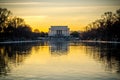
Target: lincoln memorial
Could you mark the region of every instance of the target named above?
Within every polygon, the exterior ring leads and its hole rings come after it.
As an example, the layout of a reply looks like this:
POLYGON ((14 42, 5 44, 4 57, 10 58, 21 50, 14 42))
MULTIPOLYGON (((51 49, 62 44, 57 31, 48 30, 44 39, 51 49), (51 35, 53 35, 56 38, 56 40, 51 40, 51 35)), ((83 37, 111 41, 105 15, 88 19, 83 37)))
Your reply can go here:
POLYGON ((70 34, 68 26, 51 26, 51 28, 49 28, 49 31, 48 36, 55 37, 70 36, 70 34))

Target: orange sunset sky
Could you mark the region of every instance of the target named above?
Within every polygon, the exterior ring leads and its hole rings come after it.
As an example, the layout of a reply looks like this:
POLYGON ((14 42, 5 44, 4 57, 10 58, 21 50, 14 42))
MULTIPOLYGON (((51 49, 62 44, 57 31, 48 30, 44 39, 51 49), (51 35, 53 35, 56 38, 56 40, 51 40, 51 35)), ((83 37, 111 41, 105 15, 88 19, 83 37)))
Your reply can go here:
POLYGON ((86 26, 90 23, 100 18, 103 13, 109 11, 115 12, 116 10, 120 8, 120 0, 0 0, 0 7, 5 8, 6 8, 12 12, 13 14, 14 15, 24 19, 26 23, 30 25, 33 29, 37 28, 38 29, 41 31, 47 32, 50 26, 55 25, 65 25, 69 26, 69 27, 71 31, 76 30, 84 30, 85 26, 86 26))

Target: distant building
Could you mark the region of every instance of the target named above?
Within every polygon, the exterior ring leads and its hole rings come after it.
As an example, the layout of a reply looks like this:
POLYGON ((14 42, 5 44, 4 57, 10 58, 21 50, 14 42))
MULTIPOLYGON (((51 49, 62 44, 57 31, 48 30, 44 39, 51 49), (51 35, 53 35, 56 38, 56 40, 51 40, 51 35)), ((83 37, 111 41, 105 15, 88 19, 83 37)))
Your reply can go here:
POLYGON ((49 31, 48 36, 55 37, 70 36, 70 34, 68 26, 51 26, 51 28, 49 28, 49 31))

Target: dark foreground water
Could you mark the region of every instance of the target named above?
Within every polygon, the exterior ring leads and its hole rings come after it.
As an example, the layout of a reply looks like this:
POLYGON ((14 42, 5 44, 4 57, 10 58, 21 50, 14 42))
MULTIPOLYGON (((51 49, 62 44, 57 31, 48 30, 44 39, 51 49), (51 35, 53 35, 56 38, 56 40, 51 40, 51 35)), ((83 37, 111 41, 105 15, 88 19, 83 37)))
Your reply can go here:
POLYGON ((106 43, 102 44, 94 43, 81 43, 75 42, 77 43, 71 42, 37 42, 39 43, 25 44, 18 44, 0 45, 0 80, 120 80, 120 44, 116 44, 106 43))

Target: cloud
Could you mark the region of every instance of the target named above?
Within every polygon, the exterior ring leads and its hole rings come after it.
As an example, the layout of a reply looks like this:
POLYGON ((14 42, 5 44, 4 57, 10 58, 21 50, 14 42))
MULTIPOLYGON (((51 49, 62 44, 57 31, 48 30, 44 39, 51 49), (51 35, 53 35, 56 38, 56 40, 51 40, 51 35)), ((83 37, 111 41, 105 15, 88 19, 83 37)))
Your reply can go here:
POLYGON ((0 0, 0 4, 5 5, 34 5, 39 4, 39 6, 44 6, 42 5, 47 6, 114 6, 112 5, 117 6, 119 6, 120 4, 120 0, 0 0))

